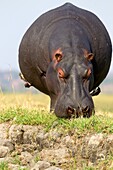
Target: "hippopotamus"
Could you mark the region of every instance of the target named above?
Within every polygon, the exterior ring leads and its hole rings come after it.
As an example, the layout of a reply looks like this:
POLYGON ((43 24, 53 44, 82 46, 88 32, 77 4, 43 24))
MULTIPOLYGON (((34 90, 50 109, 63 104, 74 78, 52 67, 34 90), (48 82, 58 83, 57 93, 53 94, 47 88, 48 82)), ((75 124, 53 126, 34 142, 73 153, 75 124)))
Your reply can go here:
POLYGON ((26 81, 25 86, 28 87, 32 86, 44 93, 50 96, 50 111, 54 112, 58 117, 67 118, 75 117, 76 118, 80 116, 89 117, 93 114, 95 109, 93 100, 92 96, 100 94, 100 85, 107 75, 110 67, 112 51, 112 46, 111 42, 110 37, 105 27, 100 19, 93 13, 75 6, 71 3, 67 3, 63 5, 47 12, 41 15, 28 29, 24 35, 20 44, 19 49, 19 64, 21 72, 21 77, 26 81))

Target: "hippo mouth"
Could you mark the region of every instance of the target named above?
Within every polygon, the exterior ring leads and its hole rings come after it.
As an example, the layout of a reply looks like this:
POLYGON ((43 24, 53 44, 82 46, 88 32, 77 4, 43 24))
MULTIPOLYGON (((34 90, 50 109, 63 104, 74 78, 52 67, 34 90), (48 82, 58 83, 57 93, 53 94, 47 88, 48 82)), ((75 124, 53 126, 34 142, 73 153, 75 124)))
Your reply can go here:
POLYGON ((66 114, 70 116, 68 117, 71 117, 75 115, 76 110, 74 108, 70 107, 68 107, 66 111, 68 113, 66 114))
POLYGON ((55 113, 57 117, 61 117, 64 118, 62 117, 67 118, 83 118, 81 117, 86 118, 87 118, 91 117, 94 112, 94 108, 92 108, 88 107, 88 106, 83 109, 79 107, 77 108, 71 107, 73 106, 68 106, 66 109, 66 107, 62 105, 62 106, 57 105, 54 112, 55 112, 55 113))
POLYGON ((78 109, 73 108, 69 106, 66 110, 66 114, 67 114, 69 118, 77 118, 82 117, 86 118, 84 117, 89 118, 92 114, 93 111, 94 113, 94 109, 90 109, 87 105, 87 107, 83 109, 78 108, 78 109))

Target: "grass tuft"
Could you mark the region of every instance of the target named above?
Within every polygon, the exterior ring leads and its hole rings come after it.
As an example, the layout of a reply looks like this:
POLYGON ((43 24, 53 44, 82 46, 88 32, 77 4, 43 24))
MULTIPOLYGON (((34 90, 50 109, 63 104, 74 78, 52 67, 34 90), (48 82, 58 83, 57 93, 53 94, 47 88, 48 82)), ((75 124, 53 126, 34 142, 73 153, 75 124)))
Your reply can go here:
POLYGON ((58 118, 53 114, 49 113, 45 110, 39 110, 39 111, 34 109, 30 110, 26 108, 18 107, 20 108, 10 108, 6 110, 3 110, 2 114, 1 112, 0 115, 0 123, 2 123, 8 121, 12 121, 13 123, 27 125, 40 125, 44 126, 46 130, 48 130, 53 127, 54 122, 57 122, 56 125, 59 128, 63 128, 69 130, 73 130, 71 129, 77 130, 78 133, 94 132, 101 133, 99 132, 106 133, 113 133, 113 118, 107 116, 101 115, 95 115, 90 118, 78 118, 66 119, 58 118))
POLYGON ((8 170, 8 163, 6 162, 0 162, 0 170, 8 170))
POLYGON ((58 120, 59 124, 63 126, 65 128, 67 128, 71 130, 73 129, 77 129, 79 133, 88 132, 94 132, 101 133, 99 132, 108 133, 113 133, 113 117, 112 119, 106 116, 95 116, 97 115, 93 116, 90 118, 86 118, 70 119, 71 120, 60 119, 58 120))

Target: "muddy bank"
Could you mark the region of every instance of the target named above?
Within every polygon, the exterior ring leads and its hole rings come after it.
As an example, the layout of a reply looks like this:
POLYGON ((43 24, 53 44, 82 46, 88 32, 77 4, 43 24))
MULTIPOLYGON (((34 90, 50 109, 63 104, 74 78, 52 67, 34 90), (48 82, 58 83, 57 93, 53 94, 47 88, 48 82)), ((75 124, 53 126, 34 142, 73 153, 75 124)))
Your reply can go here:
MULTIPOLYGON (((40 125, 35 126, 23 125, 16 125, 9 122, 7 123, 0 124, 0 162, 7 162, 8 164, 9 170, 19 170, 19 168, 29 170, 75 170, 73 169, 83 170, 83 167, 95 167, 97 166, 101 168, 107 168, 103 162, 109 157, 109 155, 113 153, 113 134, 101 134, 103 133, 95 134, 78 134, 76 130, 68 131, 62 128, 60 129, 57 128, 57 123, 55 122, 52 127, 52 128, 47 131, 40 125)), ((112 160, 109 164, 109 168, 113 168, 112 160)))

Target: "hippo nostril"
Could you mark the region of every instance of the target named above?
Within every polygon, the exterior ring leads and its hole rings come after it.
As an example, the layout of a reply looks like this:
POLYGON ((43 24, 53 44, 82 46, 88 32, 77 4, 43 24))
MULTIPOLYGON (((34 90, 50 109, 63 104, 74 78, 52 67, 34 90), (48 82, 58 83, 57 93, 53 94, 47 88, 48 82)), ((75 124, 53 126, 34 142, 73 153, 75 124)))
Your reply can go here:
POLYGON ((89 112, 89 107, 87 106, 83 108, 82 107, 82 112, 85 113, 89 112))
POLYGON ((67 113, 70 117, 73 113, 74 114, 75 111, 76 110, 70 107, 68 107, 67 109, 67 113))

